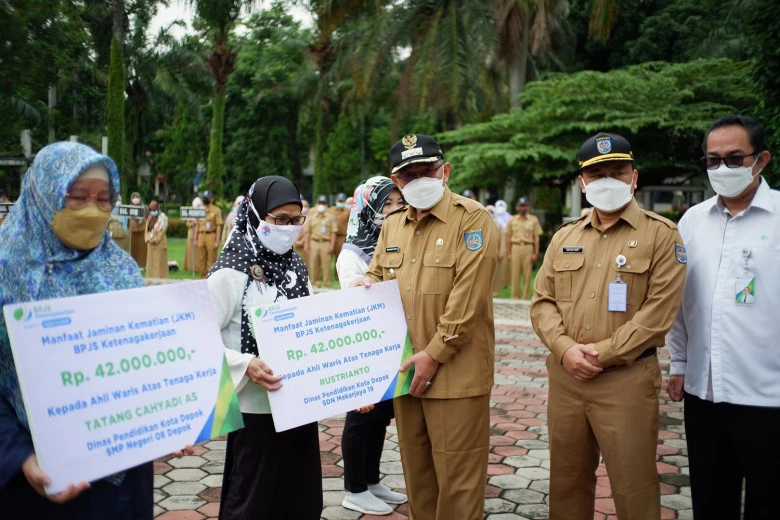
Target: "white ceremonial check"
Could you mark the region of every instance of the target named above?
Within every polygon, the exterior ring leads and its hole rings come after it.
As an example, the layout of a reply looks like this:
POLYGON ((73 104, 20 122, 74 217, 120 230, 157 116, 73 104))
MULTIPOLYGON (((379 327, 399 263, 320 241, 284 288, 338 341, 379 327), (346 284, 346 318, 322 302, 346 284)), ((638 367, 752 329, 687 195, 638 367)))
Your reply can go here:
POLYGON ((308 297, 281 302, 272 306, 256 307, 250 310, 260 356, 283 381, 282 389, 268 393, 276 431, 285 430, 408 393, 414 369, 399 373, 402 362, 411 357, 412 352, 397 281, 374 283, 369 289, 362 287, 324 293, 308 297))
POLYGON ((224 356, 224 347, 205 280, 33 302, 6 305, 3 309, 38 463, 52 480, 46 492, 56 494, 72 483, 94 481, 243 426, 236 396, 224 356))

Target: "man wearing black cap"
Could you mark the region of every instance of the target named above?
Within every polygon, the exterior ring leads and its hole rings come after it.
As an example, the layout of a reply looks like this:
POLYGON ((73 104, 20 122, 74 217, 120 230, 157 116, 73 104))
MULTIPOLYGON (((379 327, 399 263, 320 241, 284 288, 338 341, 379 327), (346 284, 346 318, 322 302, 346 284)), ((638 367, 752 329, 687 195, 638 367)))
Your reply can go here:
POLYGON ((408 207, 387 216, 367 275, 360 284, 368 286, 374 281, 397 280, 414 353, 401 368, 415 368, 409 395, 395 399, 394 404, 411 517, 423 520, 479 520, 483 519, 485 486, 489 445, 489 412, 490 392, 493 384, 494 328, 491 289, 498 251, 498 229, 482 205, 450 191, 446 186, 452 166, 444 161, 440 146, 430 136, 410 134, 391 148, 392 179, 403 195, 408 207))
POLYGON ((507 255, 511 263, 511 299, 521 299, 520 283, 521 275, 523 280, 522 299, 529 299, 531 295, 531 279, 533 263, 537 259, 540 248, 540 242, 539 238, 542 233, 542 229, 536 216, 529 213, 529 205, 527 199, 520 197, 516 206, 517 214, 511 218, 506 228, 507 255))
POLYGON ((309 255, 310 267, 310 277, 312 285, 326 288, 330 287, 331 277, 331 263, 336 241, 337 227, 336 220, 328 211, 327 199, 326 195, 319 195, 317 199, 314 211, 310 212, 304 225, 304 252, 309 255))
MULTIPOLYGON (((345 242, 351 208, 346 206, 346 195, 343 193, 338 193, 336 197, 336 203, 335 207, 331 208, 331 214, 336 221, 337 230, 336 233, 336 239, 332 256, 337 259, 345 242)), ((336 271, 336 276, 338 279, 338 274, 336 271)))
POLYGON ((195 229, 194 241, 197 245, 196 263, 200 274, 200 278, 205 278, 209 270, 216 260, 217 256, 217 251, 222 233, 223 220, 221 211, 217 206, 213 205, 213 193, 210 191, 205 191, 202 197, 203 203, 206 210, 206 217, 202 220, 198 220, 195 229))
POLYGON ((601 133, 584 142, 579 155, 581 189, 594 210, 578 220, 561 227, 552 240, 536 280, 530 318, 538 336, 552 353, 546 360, 549 378, 548 425, 550 444, 550 520, 592 520, 594 512, 596 472, 601 452, 609 475, 618 518, 636 520, 660 520, 660 488, 656 465, 659 414, 658 405, 661 377, 656 352, 677 315, 685 280, 687 255, 674 222, 639 208, 633 196, 638 176, 629 142, 620 135, 601 133))

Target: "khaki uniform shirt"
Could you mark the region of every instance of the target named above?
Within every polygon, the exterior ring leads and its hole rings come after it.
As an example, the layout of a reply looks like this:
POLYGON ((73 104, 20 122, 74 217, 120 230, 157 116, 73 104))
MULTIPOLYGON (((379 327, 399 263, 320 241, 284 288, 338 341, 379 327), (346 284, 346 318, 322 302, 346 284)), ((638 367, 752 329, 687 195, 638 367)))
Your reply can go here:
POLYGON ((350 213, 350 209, 345 207, 344 209, 334 208, 332 210, 332 217, 336 220, 337 226, 337 236, 346 236, 350 213))
POLYGON ((481 204, 453 193, 447 188, 443 197, 419 223, 416 219, 416 212, 412 207, 389 214, 384 224, 367 275, 377 281, 396 279, 398 283, 414 353, 424 350, 441 365, 436 372, 433 385, 422 396, 428 398, 457 398, 481 395, 490 392, 493 385, 495 339, 492 298, 492 281, 498 249, 498 229, 481 204))
POLYGON ((221 210, 216 205, 212 204, 206 208, 206 218, 202 220, 197 220, 198 232, 201 233, 215 233, 218 226, 222 226, 223 222, 221 210))
POLYGON ((642 210, 633 199, 614 225, 604 230, 595 211, 579 220, 566 224, 554 235, 545 255, 544 262, 537 276, 531 310, 531 320, 536 333, 560 363, 565 352, 573 345, 594 343, 602 367, 630 364, 647 348, 664 346, 665 335, 675 320, 681 300, 685 280, 687 259, 681 238, 674 223, 654 213, 642 210), (622 281, 627 284, 627 304, 625 312, 608 311, 608 285, 616 280, 618 272, 616 259, 619 254, 625 256, 626 262, 619 270, 622 281))
POLYGON ((320 213, 315 210, 309 212, 307 219, 305 223, 306 228, 306 232, 310 234, 311 240, 318 241, 330 241, 332 233, 337 233, 338 230, 335 218, 327 211, 323 213, 320 213))
POLYGON ((529 213, 524 218, 519 215, 513 215, 507 225, 506 233, 511 237, 511 242, 514 244, 528 243, 533 244, 535 237, 542 235, 543 231, 536 216, 529 213))

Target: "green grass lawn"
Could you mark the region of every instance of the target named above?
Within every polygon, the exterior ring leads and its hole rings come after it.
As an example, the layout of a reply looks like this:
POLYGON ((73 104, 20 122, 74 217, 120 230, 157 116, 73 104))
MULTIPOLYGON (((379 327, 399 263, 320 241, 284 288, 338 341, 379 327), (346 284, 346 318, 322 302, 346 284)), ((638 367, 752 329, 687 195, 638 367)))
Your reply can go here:
MULTIPOLYGON (((183 271, 186 243, 186 239, 182 238, 168 238, 168 259, 177 261, 180 267, 180 271, 168 273, 171 279, 178 279, 182 280, 199 279, 199 275, 196 270, 194 276, 192 271, 183 271)), ((500 294, 500 298, 510 298, 511 290, 509 286, 503 288, 500 294)), ((332 274, 331 288, 336 289, 340 289, 340 284, 332 274)), ((538 271, 534 268, 532 276, 532 287, 538 271)), ((335 273, 335 267, 333 268, 333 273, 335 273)), ((335 261, 332 263, 335 266, 335 261)))

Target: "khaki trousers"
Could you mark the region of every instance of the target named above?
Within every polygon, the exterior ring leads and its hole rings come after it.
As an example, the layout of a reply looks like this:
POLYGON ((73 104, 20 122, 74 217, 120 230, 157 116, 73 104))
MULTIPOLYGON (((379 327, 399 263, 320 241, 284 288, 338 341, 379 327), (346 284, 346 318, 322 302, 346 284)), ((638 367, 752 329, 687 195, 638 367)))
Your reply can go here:
POLYGON ((656 450, 659 422, 658 396, 661 384, 661 375, 656 356, 639 359, 633 365, 610 368, 590 380, 584 382, 576 381, 551 354, 546 360, 549 377, 548 422, 551 463, 550 496, 550 520, 592 520, 594 515, 596 477, 595 472, 599 463, 599 452, 603 455, 612 489, 617 515, 620 520, 660 520, 660 487, 656 464, 656 450))
POLYGON ((198 240, 196 254, 196 265, 201 279, 206 278, 209 270, 216 260, 217 254, 217 247, 214 246, 217 237, 216 233, 205 233, 201 232, 198 236, 198 240))
POLYGON ((318 285, 321 287, 330 287, 331 275, 331 256, 328 252, 329 244, 329 240, 317 241, 311 238, 310 247, 309 260, 311 264, 310 280, 313 286, 318 285))
POLYGON ((511 261, 505 257, 497 260, 493 283, 493 296, 496 297, 500 296, 501 291, 510 281, 510 265, 511 261))
POLYGON ((489 410, 490 394, 475 397, 454 399, 421 399, 409 395, 394 399, 394 404, 401 456, 409 502, 410 520, 482 520, 484 515, 484 504, 489 448, 489 410))
POLYGON ((531 287, 532 261, 533 250, 534 246, 530 243, 514 244, 513 242, 511 250, 511 276, 512 284, 511 299, 521 299, 520 284, 520 279, 522 275, 524 285, 522 293, 522 299, 530 299, 531 295, 530 291, 531 287))

